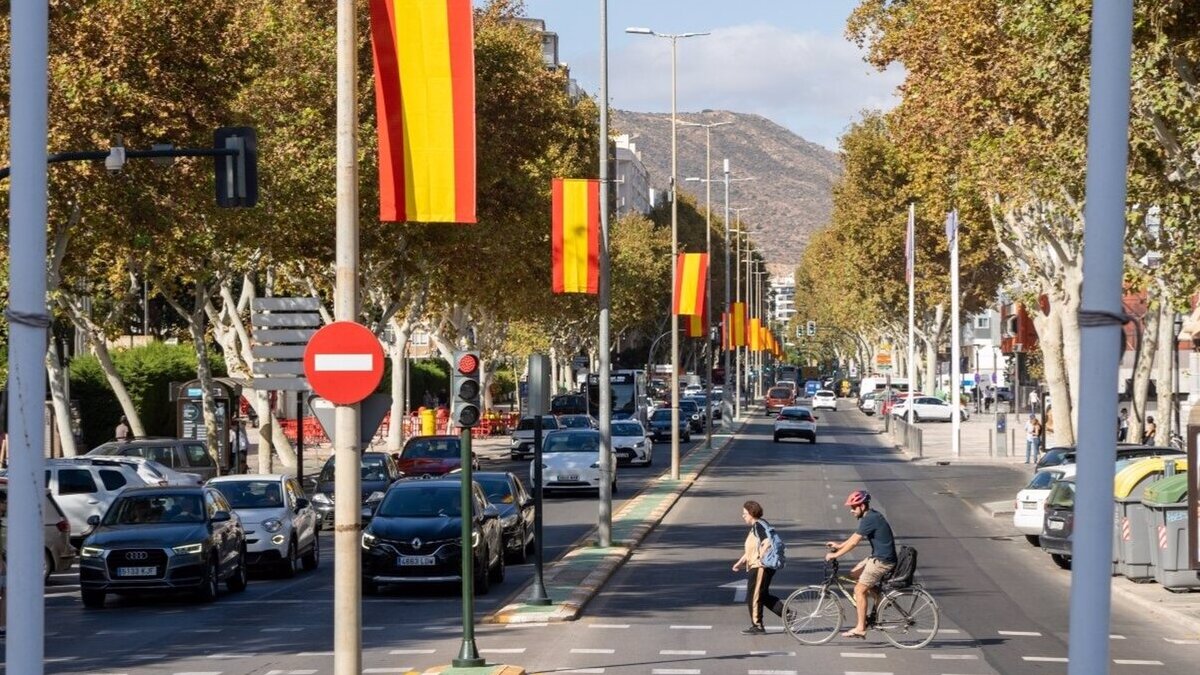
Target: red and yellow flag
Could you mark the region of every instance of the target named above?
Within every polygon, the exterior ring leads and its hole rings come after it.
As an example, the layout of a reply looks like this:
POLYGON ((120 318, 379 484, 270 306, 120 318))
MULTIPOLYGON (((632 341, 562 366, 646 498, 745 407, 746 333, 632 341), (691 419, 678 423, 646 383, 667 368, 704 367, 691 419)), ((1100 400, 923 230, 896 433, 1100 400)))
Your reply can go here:
POLYGON ((475 82, 472 5, 471 0, 370 0, 378 128, 380 197, 380 220, 387 221, 476 223, 475 82))
POLYGON ((704 327, 705 322, 703 315, 687 315, 687 335, 691 338, 703 338, 705 334, 704 327))
POLYGON ((675 302, 674 313, 678 315, 699 315, 703 313, 708 255, 703 253, 679 253, 677 267, 677 277, 675 281, 675 302))
POLYGON ((760 319, 755 317, 749 319, 749 327, 747 345, 751 351, 761 351, 762 333, 760 319))
POLYGON ((730 334, 731 346, 735 348, 746 346, 747 342, 747 320, 746 303, 731 303, 731 329, 730 334))
POLYGON ((598 293, 600 221, 599 214, 599 181, 588 179, 567 179, 555 178, 552 182, 552 292, 557 293, 598 293))

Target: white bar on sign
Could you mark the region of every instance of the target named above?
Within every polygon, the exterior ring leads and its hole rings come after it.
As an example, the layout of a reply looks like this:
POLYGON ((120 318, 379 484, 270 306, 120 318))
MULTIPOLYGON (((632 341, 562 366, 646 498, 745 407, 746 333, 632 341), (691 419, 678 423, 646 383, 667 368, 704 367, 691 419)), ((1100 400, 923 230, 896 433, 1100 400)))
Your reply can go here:
POLYGON ((369 372, 373 370, 373 358, 371 354, 315 354, 314 369, 318 371, 369 372))

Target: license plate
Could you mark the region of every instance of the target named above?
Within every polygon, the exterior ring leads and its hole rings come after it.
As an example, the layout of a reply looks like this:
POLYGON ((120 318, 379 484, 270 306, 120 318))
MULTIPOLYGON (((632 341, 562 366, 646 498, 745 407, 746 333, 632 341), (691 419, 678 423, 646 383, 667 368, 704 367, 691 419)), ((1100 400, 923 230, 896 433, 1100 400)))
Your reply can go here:
POLYGON ((124 577, 138 577, 153 576, 157 575, 157 567, 153 566, 147 567, 117 567, 117 576, 124 577))
POLYGON ((1022 502, 1022 508, 1028 510, 1036 510, 1037 506, 1037 502, 1022 502))
POLYGON ((400 556, 398 562, 399 566, 431 566, 436 565, 436 559, 432 556, 400 556))
POLYGON ((577 481, 579 478, 579 474, 560 474, 559 479, 566 481, 577 481))
POLYGON ((1049 530, 1062 530, 1064 527, 1064 523, 1060 521, 1048 521, 1047 526, 1049 530))

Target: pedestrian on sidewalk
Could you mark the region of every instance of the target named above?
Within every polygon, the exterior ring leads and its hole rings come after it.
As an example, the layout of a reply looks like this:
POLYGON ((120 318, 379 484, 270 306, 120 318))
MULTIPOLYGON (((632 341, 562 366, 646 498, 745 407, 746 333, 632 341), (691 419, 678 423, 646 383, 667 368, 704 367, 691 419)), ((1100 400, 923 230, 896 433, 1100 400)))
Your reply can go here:
POLYGON ((1128 409, 1123 407, 1120 411, 1118 421, 1118 442, 1125 442, 1128 435, 1129 427, 1129 414, 1128 409))
POLYGON ((1030 390, 1028 399, 1029 403, 1029 413, 1039 413, 1039 398, 1037 390, 1030 390))
POLYGON ((1041 438, 1041 423, 1036 415, 1031 414, 1028 418, 1025 425, 1026 441, 1026 447, 1025 464, 1031 463, 1031 457, 1033 462, 1037 462, 1041 438))
POLYGON ((128 442, 133 440, 133 435, 126 416, 122 415, 114 431, 114 437, 117 441, 124 442, 128 442))
POLYGON ((763 607, 782 617, 783 601, 769 593, 769 586, 776 570, 765 566, 763 562, 763 557, 771 547, 770 526, 763 518, 764 512, 762 507, 758 502, 751 500, 744 503, 742 513, 742 519, 750 528, 744 543, 744 553, 732 566, 732 571, 737 572, 744 566, 747 572, 747 603, 751 621, 751 625, 741 632, 746 635, 760 635, 766 633, 763 623, 763 607))
POLYGON ((1157 430, 1157 426, 1153 416, 1148 416, 1145 427, 1142 442, 1145 444, 1149 445, 1153 444, 1157 430))

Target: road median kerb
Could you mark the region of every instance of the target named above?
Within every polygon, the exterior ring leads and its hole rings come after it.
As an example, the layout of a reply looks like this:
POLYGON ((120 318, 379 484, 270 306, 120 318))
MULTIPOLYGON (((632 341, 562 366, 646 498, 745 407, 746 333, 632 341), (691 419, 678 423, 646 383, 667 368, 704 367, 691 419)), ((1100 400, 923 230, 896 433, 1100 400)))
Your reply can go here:
POLYGON ((469 667, 437 666, 423 671, 413 670, 408 671, 405 675, 526 675, 527 671, 524 667, 509 665, 487 665, 482 667, 469 667))
MULTIPOLYGON (((578 619, 586 605, 665 517, 683 495, 711 463, 732 441, 751 416, 747 417, 719 443, 714 442, 714 448, 693 450, 681 463, 679 481, 672 480, 664 475, 650 482, 613 515, 613 547, 602 549, 596 545, 594 529, 583 537, 562 557, 546 566, 543 577, 547 592, 554 603, 548 606, 537 606, 518 601, 509 603, 485 619, 485 623, 515 624, 572 621, 578 619)), ((512 598, 528 597, 531 583, 527 583, 512 598)))

